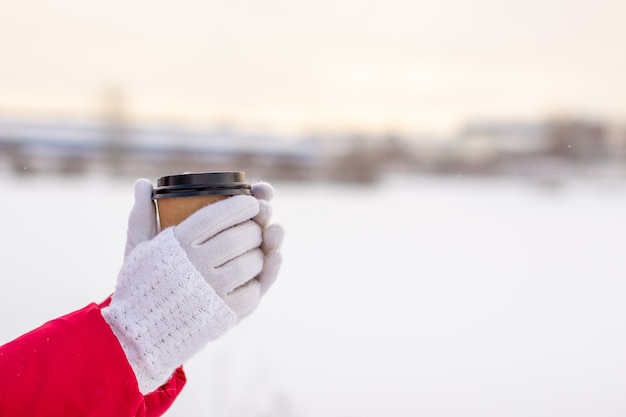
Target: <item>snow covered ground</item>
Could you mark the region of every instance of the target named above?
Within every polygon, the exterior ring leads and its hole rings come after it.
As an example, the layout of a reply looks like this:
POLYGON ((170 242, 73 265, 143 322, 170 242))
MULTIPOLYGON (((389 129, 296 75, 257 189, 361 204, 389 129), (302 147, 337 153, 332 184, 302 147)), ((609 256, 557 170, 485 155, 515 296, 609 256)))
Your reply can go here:
MULTIPOLYGON (((368 417, 372 416, 474 417, 614 417, 626 415, 626 261, 626 183, 578 183, 551 190, 516 181, 416 178, 395 178, 373 187, 276 184, 275 219, 286 226, 285 261, 281 276, 256 313, 187 364, 188 385, 167 416, 254 417, 368 417)), ((122 258, 127 214, 132 204, 133 180, 13 178, 4 174, 0 179, 0 344, 48 320, 106 297, 112 290, 122 258)))

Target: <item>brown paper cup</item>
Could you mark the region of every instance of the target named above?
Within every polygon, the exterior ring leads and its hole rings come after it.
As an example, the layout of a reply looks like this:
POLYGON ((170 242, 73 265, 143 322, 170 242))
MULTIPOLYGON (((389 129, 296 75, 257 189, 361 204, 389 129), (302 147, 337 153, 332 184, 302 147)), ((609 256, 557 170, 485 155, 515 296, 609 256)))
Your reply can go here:
POLYGON ((162 177, 157 181, 157 186, 153 191, 153 196, 156 206, 159 224, 161 230, 178 224, 198 210, 206 206, 234 195, 251 195, 251 186, 245 182, 245 173, 235 171, 228 172, 193 173, 162 177))
POLYGON ((196 211, 208 205, 228 197, 229 196, 195 196, 193 197, 167 198, 163 198, 156 201, 158 217, 161 230, 180 223, 196 211))

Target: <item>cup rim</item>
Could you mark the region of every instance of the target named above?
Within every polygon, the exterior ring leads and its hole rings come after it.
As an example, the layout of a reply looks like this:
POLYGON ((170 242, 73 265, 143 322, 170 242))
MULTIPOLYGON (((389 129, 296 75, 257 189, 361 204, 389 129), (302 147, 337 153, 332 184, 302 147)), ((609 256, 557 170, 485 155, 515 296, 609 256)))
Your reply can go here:
POLYGON ((251 185, 245 182, 245 173, 241 171, 221 171, 219 172, 187 173, 164 176, 158 179, 157 183, 157 187, 153 188, 152 195, 153 199, 209 195, 251 195, 251 185))

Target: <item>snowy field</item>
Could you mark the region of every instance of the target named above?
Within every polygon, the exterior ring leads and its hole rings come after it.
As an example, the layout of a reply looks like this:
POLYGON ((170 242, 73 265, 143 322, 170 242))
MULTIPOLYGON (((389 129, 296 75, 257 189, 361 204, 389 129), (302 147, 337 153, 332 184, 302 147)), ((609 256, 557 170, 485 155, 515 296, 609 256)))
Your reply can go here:
MULTIPOLYGON (((421 178, 389 180, 372 187, 276 184, 275 219, 286 227, 285 262, 279 280, 254 314, 187 364, 188 386, 167 415, 171 417, 409 417, 623 417, 626 413, 626 183, 574 183, 558 189, 541 188, 521 181, 489 181, 421 178)), ((113 289, 124 249, 126 221, 132 202, 134 180, 13 178, 4 174, 0 179, 0 343, 4 343, 47 320, 105 298, 113 289)))

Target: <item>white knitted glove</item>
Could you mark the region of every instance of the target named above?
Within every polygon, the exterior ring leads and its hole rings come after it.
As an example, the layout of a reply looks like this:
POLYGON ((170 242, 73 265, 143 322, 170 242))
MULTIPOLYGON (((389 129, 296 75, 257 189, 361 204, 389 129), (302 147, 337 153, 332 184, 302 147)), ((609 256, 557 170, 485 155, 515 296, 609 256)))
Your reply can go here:
POLYGON ((284 229, 279 224, 270 224, 270 220, 272 213, 272 207, 270 204, 274 194, 274 189, 270 184, 263 182, 252 184, 252 193, 259 201, 259 213, 254 219, 263 229, 263 242, 261 247, 265 256, 263 272, 256 278, 260 285, 260 291, 261 295, 265 294, 275 281, 282 264, 282 254, 280 251, 284 237, 284 229))
POLYGON ((269 205, 263 200, 263 211, 259 212, 260 200, 247 196, 235 196, 203 208, 178 225, 167 229, 157 235, 154 205, 151 200, 152 186, 148 180, 138 180, 135 187, 135 204, 130 215, 125 258, 110 305, 101 312, 117 337, 136 375, 140 391, 146 394, 164 384, 176 368, 184 363, 210 341, 216 339, 257 306, 261 295, 275 279, 281 258, 277 251, 282 240, 282 229, 278 227, 264 227, 271 213, 269 205), (268 230, 270 243, 264 244, 263 239, 268 230), (263 268, 267 258, 269 268, 263 268))

